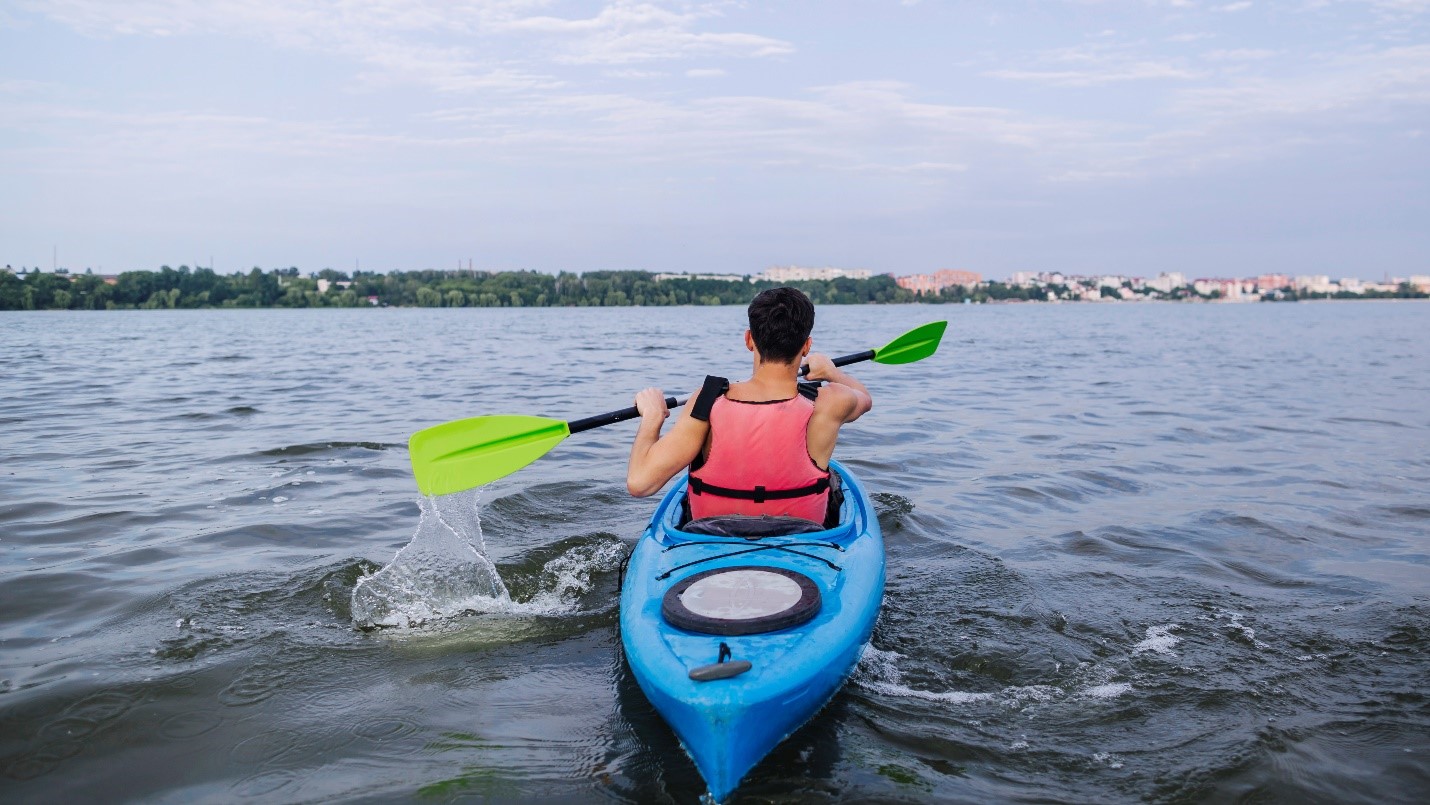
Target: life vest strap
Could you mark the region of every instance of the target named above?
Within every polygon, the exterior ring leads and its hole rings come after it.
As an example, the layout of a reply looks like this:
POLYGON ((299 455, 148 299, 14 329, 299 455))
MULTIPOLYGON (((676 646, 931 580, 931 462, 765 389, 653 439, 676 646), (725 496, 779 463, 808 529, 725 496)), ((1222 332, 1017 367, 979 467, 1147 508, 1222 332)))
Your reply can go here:
POLYGON ((721 397, 728 391, 729 385, 728 379, 717 376, 707 376, 700 391, 697 395, 694 403, 691 407, 690 416, 694 419, 705 422, 709 421, 711 411, 716 400, 721 397))
POLYGON ((688 479, 690 492, 697 495, 709 494, 719 497, 746 500, 750 500, 756 503, 762 503, 769 500, 783 500, 821 494, 831 487, 829 477, 820 478, 814 483, 804 487, 780 490, 769 490, 762 486, 755 486, 753 490, 745 489, 733 489, 710 484, 691 474, 688 479))

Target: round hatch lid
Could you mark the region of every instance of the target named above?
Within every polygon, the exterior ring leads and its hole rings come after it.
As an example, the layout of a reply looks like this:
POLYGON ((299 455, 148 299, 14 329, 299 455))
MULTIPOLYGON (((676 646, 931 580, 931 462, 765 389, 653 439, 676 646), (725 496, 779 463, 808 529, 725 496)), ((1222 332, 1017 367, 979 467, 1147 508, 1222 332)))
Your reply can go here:
POLYGON ((749 635, 785 629, 809 621, 820 611, 821 599, 817 585, 808 577, 790 569, 762 566, 738 566, 702 571, 679 581, 665 593, 661 612, 668 623, 681 629, 717 635, 749 635))

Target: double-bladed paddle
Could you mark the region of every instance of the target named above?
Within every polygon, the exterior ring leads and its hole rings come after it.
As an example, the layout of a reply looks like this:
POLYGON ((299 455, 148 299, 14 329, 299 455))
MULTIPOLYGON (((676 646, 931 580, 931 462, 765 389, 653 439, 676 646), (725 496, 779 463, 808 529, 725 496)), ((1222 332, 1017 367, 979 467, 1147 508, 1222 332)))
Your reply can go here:
MULTIPOLYGON (((458 420, 424 429, 413 434, 409 441, 410 458, 420 493, 426 495, 444 495, 480 486, 507 475, 535 461, 571 434, 639 417, 637 407, 631 407, 572 421, 525 415, 489 415, 458 420)), ((834 366, 843 366, 867 360, 885 364, 903 364, 922 360, 936 351, 947 325, 945 320, 922 325, 905 333, 881 348, 834 358, 834 366)), ((682 406, 686 402, 669 396, 665 401, 668 408, 682 406)), ((809 367, 801 367, 801 377, 809 367)))

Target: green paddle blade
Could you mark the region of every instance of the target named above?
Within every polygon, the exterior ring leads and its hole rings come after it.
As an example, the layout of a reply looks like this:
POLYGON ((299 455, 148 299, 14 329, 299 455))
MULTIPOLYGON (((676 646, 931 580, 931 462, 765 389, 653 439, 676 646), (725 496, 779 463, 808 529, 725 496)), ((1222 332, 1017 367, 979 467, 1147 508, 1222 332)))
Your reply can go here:
POLYGON ((936 321, 918 327, 903 334, 885 346, 875 350, 874 362, 885 364, 905 364, 921 360, 934 354, 938 347, 947 325, 947 321, 936 321))
POLYGON ((518 415, 496 415, 469 418, 445 423, 416 432, 409 439, 410 459, 419 490, 423 495, 444 495, 480 486, 514 472, 539 458, 567 437, 570 432, 566 421, 541 417, 518 415))

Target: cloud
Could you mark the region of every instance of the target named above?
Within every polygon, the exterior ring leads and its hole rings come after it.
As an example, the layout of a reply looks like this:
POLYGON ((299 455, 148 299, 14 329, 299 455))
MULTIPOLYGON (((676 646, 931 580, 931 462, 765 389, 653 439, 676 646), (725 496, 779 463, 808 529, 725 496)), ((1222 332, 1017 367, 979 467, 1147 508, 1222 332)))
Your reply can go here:
POLYGON ((468 0, 459 4, 434 0, 351 0, 338 4, 317 0, 137 0, 120 4, 111 0, 29 0, 25 7, 91 37, 220 35, 244 37, 282 48, 338 54, 366 65, 363 81, 380 84, 413 82, 446 92, 552 88, 557 82, 551 72, 556 65, 623 64, 696 58, 760 58, 790 54, 795 50, 788 42, 752 33, 701 29, 720 17, 715 5, 695 3, 678 12, 650 3, 612 0, 591 17, 564 18, 538 14, 550 5, 544 0, 468 0))
POLYGON ((668 74, 662 71, 634 69, 626 68, 608 69, 601 72, 603 76, 610 78, 626 80, 646 80, 666 77, 668 74))
POLYGON ((1320 115, 1352 109, 1399 103, 1420 104, 1430 102, 1430 44, 1345 54, 1327 58, 1314 70, 1284 78, 1252 76, 1217 87, 1190 89, 1179 93, 1172 106, 1173 112, 1205 120, 1213 120, 1320 115))
POLYGON ((1136 81, 1187 80, 1202 78, 1204 74, 1163 59, 1147 58, 1124 44, 1100 43, 1044 51, 1025 58, 1034 65, 1029 67, 989 69, 983 72, 985 76, 998 79, 1041 83, 1054 86, 1087 87, 1136 81))
MULTIPOLYGON (((960 88, 899 81, 852 81, 775 91, 766 83, 678 81, 729 75, 718 63, 665 65, 711 48, 723 57, 756 58, 794 52, 774 39, 711 29, 724 23, 716 6, 693 3, 671 8, 641 3, 609 3, 587 17, 556 17, 546 3, 517 1, 441 4, 419 0, 355 0, 342 11, 315 0, 235 2, 231 0, 143 0, 123 8, 91 0, 38 2, 55 18, 93 35, 155 36, 227 31, 306 50, 331 50, 361 63, 360 80, 375 86, 415 83, 449 95, 443 106, 376 121, 339 118, 301 122, 171 111, 159 127, 136 115, 78 119, 75 110, 24 104, 25 82, 0 83, 0 117, 7 129, 35 133, 59 166, 68 147, 97 170, 131 157, 168 153, 204 166, 216 160, 309 159, 317 163, 429 161, 437 156, 455 168, 484 166, 656 165, 674 173, 701 166, 782 165, 805 171, 854 171, 935 183, 1002 172, 1022 178, 1088 182, 1182 174, 1240 160, 1260 160, 1343 132, 1367 112, 1430 101, 1430 45, 1324 55, 1256 48, 1173 49, 1161 41, 1099 37, 1096 43, 1032 53, 996 53, 966 75, 1014 98, 1002 82, 1029 82, 1077 90, 1078 106, 998 106, 958 103, 960 88), (85 129, 115 131, 115 143, 102 144, 85 129), (1265 67, 1285 68, 1294 61, 1298 72, 1273 77, 1265 67), (1136 107, 1121 100, 1135 83, 1136 107)), ((1197 41, 1213 34, 1182 34, 1177 41, 1197 41)))
POLYGON ((1170 79, 1185 80, 1200 78, 1205 74, 1168 64, 1148 61, 1105 66, 1097 69, 1075 70, 1017 70, 1007 69, 987 71, 984 75, 1008 80, 1038 82, 1058 86, 1087 87, 1120 82, 1170 79))
POLYGON ((1201 54, 1204 60, 1215 62, 1237 62, 1258 61, 1272 58, 1279 55, 1279 51, 1264 49, 1224 49, 1222 50, 1211 51, 1201 54))
POLYGON ((546 16, 512 17, 495 26, 498 31, 565 38, 558 46, 555 61, 568 64, 625 64, 646 61, 715 56, 753 58, 791 54, 795 51, 791 43, 761 35, 737 32, 703 32, 696 30, 700 23, 720 16, 714 9, 696 5, 690 11, 676 12, 650 3, 622 2, 610 3, 592 18, 562 18, 546 16))
POLYGON ((1165 121, 1152 133, 1125 143, 1110 160, 1093 158, 1061 176, 1076 181, 1196 173, 1222 165, 1291 158, 1309 148, 1331 144, 1343 145, 1378 136, 1375 130, 1405 114, 1420 116, 1430 101, 1430 44, 1342 54, 1320 58, 1308 71, 1282 77, 1228 73, 1218 86, 1178 88, 1170 97, 1161 114, 1165 121))
POLYGON ((20 79, 0 79, 0 94, 30 94, 51 91, 57 88, 53 83, 20 79))

